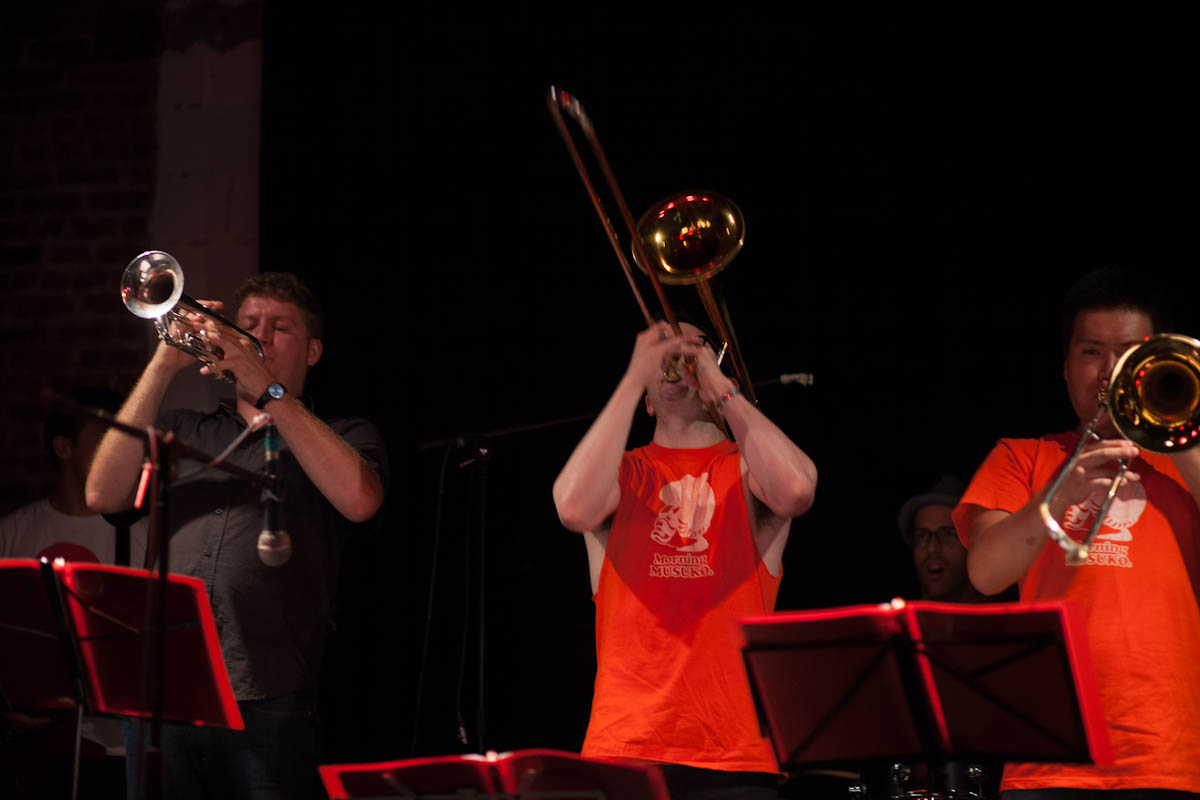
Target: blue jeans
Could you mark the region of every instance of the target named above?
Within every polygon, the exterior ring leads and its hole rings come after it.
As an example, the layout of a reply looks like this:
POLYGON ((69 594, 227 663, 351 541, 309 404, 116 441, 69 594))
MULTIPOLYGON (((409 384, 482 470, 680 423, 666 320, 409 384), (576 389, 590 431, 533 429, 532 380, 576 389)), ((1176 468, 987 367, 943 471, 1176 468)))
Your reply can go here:
MULTIPOLYGON (((296 798, 325 799, 317 770, 318 761, 315 698, 311 693, 286 695, 261 701, 238 702, 245 725, 244 731, 166 723, 162 727, 162 758, 163 788, 160 797, 175 800, 244 798, 248 800, 280 800, 296 798)), ((125 727, 128 798, 139 800, 136 770, 140 721, 129 721, 125 727)), ((151 732, 147 721, 143 735, 148 745, 151 732)))

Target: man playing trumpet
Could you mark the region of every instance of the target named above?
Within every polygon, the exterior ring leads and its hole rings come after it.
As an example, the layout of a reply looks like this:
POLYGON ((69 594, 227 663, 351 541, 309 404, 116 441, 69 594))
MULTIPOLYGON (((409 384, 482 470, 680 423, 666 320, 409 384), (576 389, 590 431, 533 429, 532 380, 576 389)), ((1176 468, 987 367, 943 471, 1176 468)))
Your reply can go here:
POLYGON ((786 435, 741 395, 733 381, 724 375, 697 327, 683 322, 681 338, 660 322, 638 335, 630 364, 607 404, 575 449, 554 484, 553 495, 563 526, 584 535, 597 614, 597 671, 591 717, 582 752, 584 756, 633 759, 661 764, 673 797, 776 797, 778 765, 759 730, 740 654, 736 618, 772 611, 781 577, 781 560, 791 521, 811 507, 817 478, 814 464, 786 435), (636 409, 643 403, 656 422, 653 441, 644 447, 624 452, 636 409), (705 409, 708 402, 723 416, 736 441, 728 441, 705 409), (677 380, 668 363, 675 357, 694 358, 694 374, 680 365, 677 380))
POLYGON ((1115 758, 1113 765, 1009 764, 1001 786, 1007 798, 1076 798, 1085 791, 1123 792, 1122 797, 1152 797, 1163 791, 1200 793, 1200 613, 1196 600, 1200 584, 1200 448, 1165 455, 1141 451, 1118 433, 1107 413, 1097 416, 1100 395, 1122 353, 1164 327, 1163 312, 1149 282, 1122 270, 1105 270, 1088 275, 1069 291, 1064 308, 1064 380, 1080 424, 1075 431, 1033 439, 1002 439, 977 472, 953 517, 968 554, 968 569, 973 585, 986 594, 997 594, 1018 581, 1023 602, 1074 598, 1084 621, 1115 758), (1048 536, 1037 507, 1092 419, 1100 438, 1087 445, 1050 504, 1051 514, 1078 540, 1090 528, 1116 471, 1116 460, 1130 459, 1128 472, 1083 565, 1072 565, 1060 547, 1048 536))
MULTIPOLYGON (((168 385, 182 369, 197 362, 181 351, 161 343, 116 418, 127 424, 172 430, 186 443, 212 456, 222 451, 263 411, 271 415, 281 438, 277 471, 284 487, 283 516, 292 544, 292 556, 281 565, 258 550, 263 517, 259 491, 216 470, 198 471, 196 462, 182 460, 180 473, 191 473, 171 487, 170 571, 202 578, 208 590, 227 668, 246 726, 245 732, 171 726, 163 728, 164 797, 322 797, 318 776, 314 703, 330 603, 337 580, 339 545, 353 524, 373 518, 383 502, 386 468, 384 445, 374 426, 362 419, 319 420, 302 394, 308 372, 322 356, 322 308, 313 293, 293 275, 268 272, 248 279, 238 291, 237 325, 260 341, 263 356, 237 330, 195 313, 188 314, 198 333, 222 355, 201 370, 202 374, 234 376, 236 401, 205 414, 182 408, 158 415, 168 385)), ((98 511, 114 511, 130 506, 143 458, 143 442, 111 429, 99 446, 87 479, 87 504, 98 511)), ((260 430, 243 441, 226 460, 251 472, 264 470, 264 433, 260 430)))

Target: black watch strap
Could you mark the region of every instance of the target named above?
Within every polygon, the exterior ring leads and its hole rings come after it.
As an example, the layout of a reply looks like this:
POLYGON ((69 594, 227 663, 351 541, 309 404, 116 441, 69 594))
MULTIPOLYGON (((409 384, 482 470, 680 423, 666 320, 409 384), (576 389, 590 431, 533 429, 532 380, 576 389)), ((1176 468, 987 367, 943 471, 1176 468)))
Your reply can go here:
POLYGON ((286 391, 282 384, 277 383, 271 383, 257 400, 255 404, 256 409, 261 410, 272 400, 282 399, 286 391))

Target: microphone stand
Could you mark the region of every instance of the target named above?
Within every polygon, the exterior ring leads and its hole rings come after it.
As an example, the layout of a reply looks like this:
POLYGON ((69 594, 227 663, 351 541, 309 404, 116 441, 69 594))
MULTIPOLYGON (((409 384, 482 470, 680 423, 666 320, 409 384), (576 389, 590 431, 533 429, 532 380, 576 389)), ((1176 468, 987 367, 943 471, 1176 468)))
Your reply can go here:
MULTIPOLYGON (((96 422, 144 441, 150 457, 144 467, 139 492, 148 488, 150 501, 145 568, 151 570, 157 559, 158 573, 147 585, 146 623, 142 633, 142 670, 143 704, 151 707, 151 742, 146 746, 139 728, 136 768, 139 783, 135 796, 156 799, 162 794, 162 762, 161 741, 166 657, 166 602, 169 568, 169 490, 175 466, 181 457, 188 457, 204 464, 211 464, 213 457, 177 439, 174 432, 163 432, 151 426, 141 428, 118 421, 109 412, 85 406, 47 389, 41 393, 44 404, 76 417, 96 422)), ((212 465, 259 488, 267 487, 269 479, 263 475, 222 462, 212 465)))
MULTIPOLYGON (((480 471, 480 505, 478 567, 478 633, 476 729, 476 745, 478 753, 484 753, 485 711, 485 690, 486 580, 487 468, 491 458, 490 441, 501 437, 555 427, 594 419, 597 413, 588 413, 543 422, 494 430, 481 434, 465 434, 419 443, 419 450, 424 451, 445 447, 448 456, 453 448, 469 449, 469 456, 457 464, 461 470, 477 464, 480 471)), ((414 725, 414 754, 415 750, 415 731, 418 727, 421 695, 420 688, 423 678, 419 678, 414 725)), ((469 740, 460 714, 456 724, 459 741, 465 745, 469 740)), ((421 675, 424 670, 426 641, 422 648, 421 675)), ((431 581, 428 597, 433 597, 434 587, 431 581)), ((464 628, 464 651, 466 633, 464 628)), ((458 691, 461 696, 461 683, 458 691)))

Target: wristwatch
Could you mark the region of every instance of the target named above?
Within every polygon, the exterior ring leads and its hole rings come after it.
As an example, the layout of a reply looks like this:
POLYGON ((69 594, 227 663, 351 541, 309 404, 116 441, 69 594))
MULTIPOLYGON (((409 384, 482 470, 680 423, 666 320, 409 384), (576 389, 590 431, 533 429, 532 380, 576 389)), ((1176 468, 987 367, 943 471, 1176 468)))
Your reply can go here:
POLYGON ((268 385, 263 394, 259 397, 255 403, 255 409, 262 410, 270 401, 282 399, 285 394, 286 390, 284 386, 277 381, 268 385))

